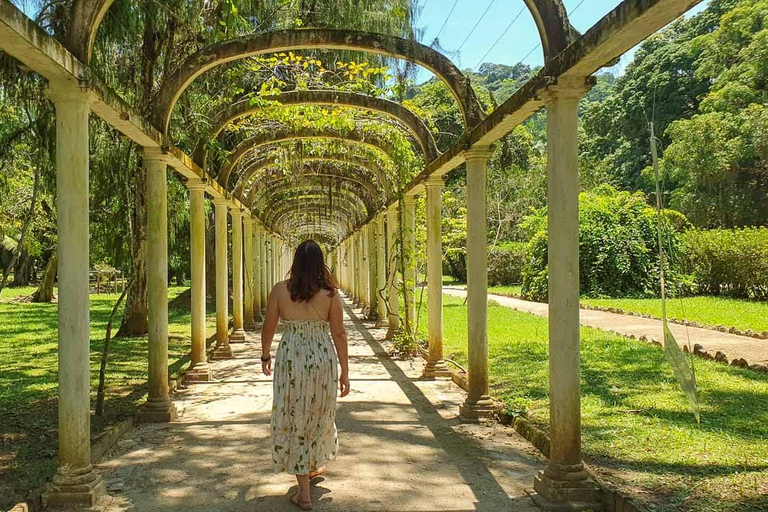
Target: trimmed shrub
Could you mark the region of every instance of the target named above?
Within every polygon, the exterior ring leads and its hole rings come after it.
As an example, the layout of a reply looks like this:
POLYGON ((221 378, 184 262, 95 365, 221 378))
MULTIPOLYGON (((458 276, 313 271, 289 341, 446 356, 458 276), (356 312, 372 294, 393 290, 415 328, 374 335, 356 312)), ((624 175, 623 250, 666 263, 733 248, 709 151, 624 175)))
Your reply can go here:
POLYGON ((681 238, 682 245, 678 260, 682 271, 694 275, 694 292, 703 295, 726 295, 739 298, 768 299, 768 227, 738 229, 690 230, 683 234, 681 238))
MULTIPOLYGON (((645 195, 641 192, 633 193, 618 191, 607 184, 579 195, 580 213, 580 293, 586 296, 633 297, 654 296, 659 292, 659 263, 656 225, 658 221, 656 211, 648 205, 645 195)), ((528 256, 523 273, 522 295, 530 300, 547 301, 547 212, 544 208, 527 217, 524 223, 531 236, 528 246, 528 256)), ((668 251, 675 253, 679 242, 679 235, 675 227, 684 224, 684 218, 679 212, 665 211, 662 218, 666 227, 665 240, 669 241, 668 251)), ((667 270, 668 283, 672 284, 680 281, 680 276, 667 270)))
POLYGON ((520 284, 522 281, 522 273, 526 258, 527 250, 527 244, 520 242, 510 242, 497 245, 488 255, 488 285, 493 286, 502 285, 500 286, 520 284))

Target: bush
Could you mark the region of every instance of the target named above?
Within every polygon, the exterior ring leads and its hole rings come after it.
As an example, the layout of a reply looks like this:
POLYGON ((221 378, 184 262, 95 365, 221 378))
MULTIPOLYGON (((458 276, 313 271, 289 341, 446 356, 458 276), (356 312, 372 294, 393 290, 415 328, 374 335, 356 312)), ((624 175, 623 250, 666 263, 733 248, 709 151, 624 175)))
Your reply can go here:
POLYGON ((683 234, 681 240, 682 247, 678 259, 682 271, 694 275, 695 293, 710 295, 725 295, 741 298, 768 299, 768 227, 755 228, 702 230, 691 230, 683 234))
POLYGON ((520 284, 522 280, 523 267, 526 259, 527 244, 520 242, 511 242, 496 246, 488 255, 488 282, 490 286, 502 286, 520 284))
MULTIPOLYGON (((580 235, 579 240, 580 262, 580 293, 586 296, 633 297, 654 296, 659 293, 659 267, 656 211, 649 206, 643 193, 620 192, 607 184, 591 191, 580 194, 580 235)), ((531 235, 526 262, 523 272, 522 294, 526 298, 543 302, 547 300, 547 212, 545 207, 525 219, 525 225, 531 235)), ((665 240, 669 239, 669 246, 664 248, 675 253, 680 241, 676 226, 684 223, 684 219, 679 212, 665 211, 663 217, 666 227, 665 240)), ((673 284, 680 280, 680 275, 667 269, 668 283, 673 284)))
POLYGON ((443 273, 451 276, 455 282, 465 283, 467 278, 466 263, 466 250, 463 248, 451 248, 446 251, 443 268, 443 273))

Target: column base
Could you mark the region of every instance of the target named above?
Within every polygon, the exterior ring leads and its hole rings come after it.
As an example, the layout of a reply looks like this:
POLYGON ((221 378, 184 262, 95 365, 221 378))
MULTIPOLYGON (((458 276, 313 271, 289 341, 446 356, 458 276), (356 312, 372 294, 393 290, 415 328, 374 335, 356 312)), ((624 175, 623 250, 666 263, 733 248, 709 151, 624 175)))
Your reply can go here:
POLYGON ((242 343, 246 341, 246 335, 245 330, 241 328, 237 328, 232 331, 229 335, 229 343, 242 343))
POLYGON ((427 361, 423 369, 421 379, 431 379, 447 377, 447 378, 451 378, 451 373, 450 369, 446 365, 444 360, 440 359, 440 360, 433 362, 427 361))
POLYGON ((211 360, 229 359, 233 358, 233 353, 231 347, 228 342, 225 344, 217 344, 211 354, 210 357, 211 360))
POLYGON ((388 328, 387 332, 384 339, 386 340, 390 340, 394 339, 395 336, 401 332, 402 332, 402 329, 389 325, 388 328))
POLYGON ((495 409, 492 399, 488 395, 484 395, 476 399, 467 398, 464 403, 460 405, 460 417, 464 420, 473 421, 473 422, 491 419, 494 417, 495 409))
POLYGON ((208 382, 213 381, 210 366, 206 363, 199 363, 189 368, 184 374, 183 379, 184 384, 190 384, 202 382, 208 382))
POLYGON ((581 464, 570 466, 564 466, 550 463, 544 470, 539 472, 534 478, 534 491, 530 496, 543 510, 560 511, 575 511, 592 510, 597 511, 602 510, 602 493, 600 488, 588 475, 581 464))
POLYGON ((258 328, 257 323, 253 320, 248 320, 244 322, 243 330, 251 332, 255 332, 258 328))
POLYGON ((381 328, 388 327, 389 324, 387 320, 381 318, 376 321, 375 326, 377 328, 381 328))
POLYGON ((106 485, 101 476, 90 465, 79 470, 60 467, 50 483, 45 486, 42 495, 42 504, 47 509, 70 509, 89 510, 96 506, 101 498, 106 495, 106 485))
POLYGON ((146 403, 141 407, 137 415, 137 418, 140 423, 162 423, 171 422, 175 420, 177 416, 177 410, 175 404, 168 399, 162 400, 158 400, 148 399, 146 403))

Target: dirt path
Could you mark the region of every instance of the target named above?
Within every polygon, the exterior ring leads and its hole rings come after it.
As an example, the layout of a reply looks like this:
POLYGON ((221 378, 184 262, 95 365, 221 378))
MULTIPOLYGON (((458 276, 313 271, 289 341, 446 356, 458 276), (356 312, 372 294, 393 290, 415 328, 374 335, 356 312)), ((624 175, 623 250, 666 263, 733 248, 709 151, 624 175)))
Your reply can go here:
MULTIPOLYGON (((768 341, 744 336, 740 336, 702 328, 688 327, 679 324, 669 323, 669 328, 680 345, 687 345, 690 338, 690 345, 702 344, 703 350, 713 355, 718 351, 722 351, 729 361, 742 357, 750 364, 768 364, 768 341)), ((583 325, 638 338, 644 336, 649 339, 660 341, 662 337, 662 322, 658 320, 586 309, 580 309, 580 320, 583 325)), ((548 305, 489 293, 488 299, 510 308, 544 317, 548 316, 548 305)), ((452 287, 443 287, 443 294, 463 297, 467 294, 464 289, 452 287)))
MULTIPOLYGON (((455 419, 464 394, 450 381, 418 381, 421 363, 396 362, 386 356, 379 342, 385 332, 358 321, 350 309, 347 324, 350 340, 352 394, 339 402, 337 421, 341 446, 338 460, 330 464, 328 473, 312 488, 316 511, 491 511, 512 510, 523 512, 536 511, 525 494, 542 462, 531 445, 508 429, 500 426, 463 424, 455 419)), ((297 487, 292 476, 272 474, 269 455, 269 421, 273 383, 260 372, 258 336, 249 336, 248 343, 233 345, 236 359, 212 363, 217 382, 191 386, 174 397, 181 416, 177 423, 142 426, 120 442, 109 458, 98 465, 111 490, 106 512, 174 512, 295 511, 286 498, 297 487)))

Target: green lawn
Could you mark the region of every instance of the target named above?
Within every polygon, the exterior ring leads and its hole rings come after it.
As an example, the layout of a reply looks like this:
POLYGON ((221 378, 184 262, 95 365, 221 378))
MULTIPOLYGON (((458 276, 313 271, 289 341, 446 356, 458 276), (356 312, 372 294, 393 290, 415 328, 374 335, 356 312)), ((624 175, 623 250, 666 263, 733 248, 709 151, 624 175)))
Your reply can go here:
MULTIPOLYGON (((701 296, 699 297, 688 297, 680 299, 671 299, 667 301, 667 313, 670 318, 685 319, 711 326, 723 325, 727 327, 735 327, 741 330, 751 329, 756 332, 768 331, 768 302, 760 302, 719 297, 701 296)), ((582 303, 596 306, 620 308, 625 311, 652 315, 657 318, 661 318, 661 304, 660 299, 581 299, 582 303)))
POLYGON ((512 297, 519 297, 521 294, 522 285, 513 285, 509 286, 489 286, 488 291, 489 294, 495 294, 507 296, 512 297))
MULTIPOLYGON (((582 393, 583 435, 585 459, 608 481, 634 493, 654 511, 724 512, 768 511, 768 375, 697 359, 695 362, 702 412, 702 425, 696 425, 660 348, 594 329, 582 328, 582 393)), ((490 303, 489 312, 489 345, 492 394, 504 402, 511 411, 524 411, 530 419, 545 429, 548 419, 547 320, 490 303)), ((446 356, 466 364, 466 309, 461 298, 444 296, 446 356)), ((426 332, 426 307, 419 328, 426 332)))
MULTIPOLYGON (((28 492, 49 480, 55 470, 57 450, 56 412, 57 392, 57 304, 0 302, 0 431, 0 510, 6 510, 16 502, 25 498, 28 492)), ((92 418, 92 434, 96 435, 110 424, 133 415, 146 394, 147 352, 146 338, 119 338, 112 341, 110 362, 108 366, 106 412, 105 418, 92 418)), ((189 294, 181 295, 185 288, 171 288, 169 294, 169 355, 171 374, 178 373, 187 360, 190 331, 189 294)), ((118 295, 91 295, 91 345, 92 387, 94 400, 106 324, 118 295)), ((2 302, 16 295, 30 295, 34 288, 3 289, 2 302)), ((214 319, 213 314, 209 318, 210 333, 213 329, 214 319)), ((121 322, 118 316, 113 329, 113 334, 121 322)))

